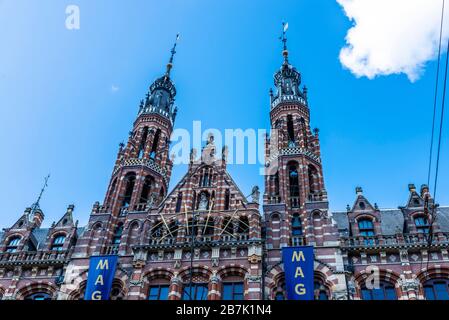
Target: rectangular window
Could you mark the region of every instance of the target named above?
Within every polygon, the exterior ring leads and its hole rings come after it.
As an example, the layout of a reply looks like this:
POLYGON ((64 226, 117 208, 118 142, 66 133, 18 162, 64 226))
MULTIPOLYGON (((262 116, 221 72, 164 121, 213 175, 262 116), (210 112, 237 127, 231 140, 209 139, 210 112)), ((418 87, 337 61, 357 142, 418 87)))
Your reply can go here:
POLYGON ((435 300, 435 297, 434 292, 432 286, 425 286, 424 288, 425 296, 427 300, 435 300))
POLYGON ((435 283, 434 287, 436 292, 437 300, 449 300, 448 285, 445 283, 435 283))
POLYGON ((187 284, 184 288, 183 296, 183 300, 207 300, 208 292, 208 284, 197 283, 193 283, 191 287, 187 284))
POLYGON ((155 286, 150 286, 148 298, 150 300, 168 300, 169 286, 170 285, 157 285, 155 286))
POLYGON ((361 291, 362 295, 362 299, 365 300, 373 300, 371 295, 371 291, 366 289, 362 289, 361 291))
POLYGON ((222 299, 225 300, 243 300, 244 296, 244 286, 242 282, 231 282, 229 283, 223 283, 223 290, 222 299))

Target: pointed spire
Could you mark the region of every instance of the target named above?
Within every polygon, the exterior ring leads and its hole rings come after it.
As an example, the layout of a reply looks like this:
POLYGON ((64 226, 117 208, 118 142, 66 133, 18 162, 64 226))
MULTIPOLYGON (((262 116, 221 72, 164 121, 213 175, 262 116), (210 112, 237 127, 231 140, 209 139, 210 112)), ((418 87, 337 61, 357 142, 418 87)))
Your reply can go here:
POLYGON ((176 39, 175 41, 172 49, 171 50, 171 55, 169 61, 169 62, 167 65, 166 73, 166 77, 168 77, 170 76, 170 72, 173 66, 173 62, 174 56, 176 53, 176 47, 180 36, 179 33, 176 35, 176 39))
POLYGON ((282 30, 282 35, 280 38, 283 43, 283 49, 284 63, 288 64, 288 56, 287 41, 286 32, 288 29, 288 22, 282 22, 283 29, 282 30))

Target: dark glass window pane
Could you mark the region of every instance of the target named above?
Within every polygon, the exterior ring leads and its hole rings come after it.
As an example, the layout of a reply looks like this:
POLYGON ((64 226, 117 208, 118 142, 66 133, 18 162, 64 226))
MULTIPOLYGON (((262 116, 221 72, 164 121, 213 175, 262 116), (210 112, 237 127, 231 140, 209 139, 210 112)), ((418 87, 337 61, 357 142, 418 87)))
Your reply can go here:
POLYGON ((328 300, 328 297, 326 292, 324 291, 320 291, 319 296, 319 300, 328 300))
POLYGON ((234 286, 234 292, 238 294, 243 294, 243 283, 235 283, 234 286))
POLYGON ((396 291, 394 287, 386 287, 385 290, 386 300, 397 300, 397 298, 396 291))
POLYGON ((431 286, 425 286, 424 289, 425 296, 427 300, 435 300, 435 295, 433 289, 433 287, 431 286))
POLYGON ((168 294, 169 286, 167 285, 159 285, 161 286, 155 285, 157 286, 151 286, 149 290, 148 300, 167 300, 168 298, 168 294))
POLYGON ((362 289, 361 291, 362 295, 362 299, 365 300, 372 300, 371 291, 367 289, 362 289))
POLYGON ((223 286, 223 300, 231 300, 233 299, 232 294, 232 284, 230 283, 224 283, 223 286))
POLYGON ((373 300, 383 300, 385 299, 384 294, 384 293, 383 289, 379 288, 378 289, 374 288, 376 289, 372 289, 373 300))
POLYGON ((165 286, 161 286, 159 296, 159 300, 168 300, 169 288, 169 286, 167 285, 165 286))
POLYGON ((207 284, 193 284, 191 289, 189 285, 185 286, 183 295, 183 299, 186 300, 207 300, 207 296, 208 292, 207 284))
POLYGON ((435 289, 437 300, 449 300, 448 285, 447 283, 435 283, 434 287, 435 289))
POLYGON ((284 295, 281 293, 277 293, 275 297, 275 300, 284 300, 284 295))

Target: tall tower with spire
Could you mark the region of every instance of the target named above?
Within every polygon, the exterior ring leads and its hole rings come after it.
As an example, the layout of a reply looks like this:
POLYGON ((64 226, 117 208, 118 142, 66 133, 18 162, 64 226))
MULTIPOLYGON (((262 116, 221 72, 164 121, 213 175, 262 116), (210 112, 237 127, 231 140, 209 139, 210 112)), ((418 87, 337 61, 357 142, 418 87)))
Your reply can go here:
MULTIPOLYGON (((271 133, 266 142, 266 164, 264 206, 264 213, 267 226, 266 231, 266 248, 269 262, 267 271, 268 275, 272 275, 276 267, 281 269, 281 248, 287 246, 312 245, 316 247, 316 255, 323 248, 327 246, 338 246, 338 234, 329 216, 327 196, 323 176, 318 129, 311 130, 310 123, 310 111, 306 86, 301 87, 301 74, 289 61, 289 55, 286 32, 289 25, 284 23, 281 38, 283 45, 283 62, 280 68, 274 75, 275 90, 270 90, 270 113, 271 133)), ((267 282, 270 289, 267 295, 283 292, 281 283, 268 276, 267 282)))
POLYGON ((145 99, 141 100, 136 120, 135 120, 126 145, 121 142, 103 206, 98 210, 118 215, 133 211, 144 211, 160 203, 167 193, 172 167, 172 162, 169 158, 169 148, 170 138, 177 112, 175 104, 176 89, 170 76, 179 35, 177 35, 166 70, 165 74, 152 83, 146 95, 145 99))

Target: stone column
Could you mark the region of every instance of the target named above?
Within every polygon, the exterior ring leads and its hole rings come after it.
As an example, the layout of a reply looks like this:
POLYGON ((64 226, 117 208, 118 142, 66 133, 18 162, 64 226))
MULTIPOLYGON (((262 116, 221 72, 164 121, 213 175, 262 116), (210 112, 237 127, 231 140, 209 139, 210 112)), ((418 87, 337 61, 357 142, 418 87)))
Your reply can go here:
POLYGON ((168 297, 169 300, 181 300, 182 296, 182 282, 180 278, 176 275, 174 275, 171 280, 168 297))

